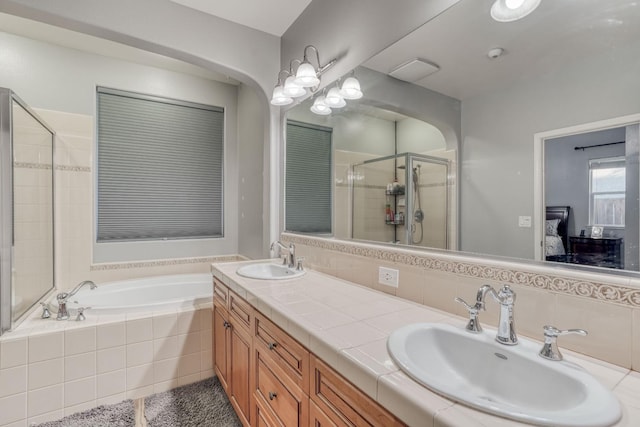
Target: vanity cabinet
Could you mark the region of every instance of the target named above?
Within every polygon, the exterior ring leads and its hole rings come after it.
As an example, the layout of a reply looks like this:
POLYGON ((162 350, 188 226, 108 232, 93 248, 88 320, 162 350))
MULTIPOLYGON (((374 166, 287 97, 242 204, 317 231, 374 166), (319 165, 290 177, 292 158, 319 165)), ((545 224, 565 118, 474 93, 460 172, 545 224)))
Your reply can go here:
POLYGON ((320 359, 312 355, 310 362, 310 370, 312 381, 310 397, 315 405, 314 412, 314 419, 310 425, 315 426, 321 425, 338 426, 383 426, 387 427, 396 426, 403 426, 404 424, 341 376, 320 359))
POLYGON ((219 281, 214 280, 214 310, 213 317, 214 321, 213 334, 215 371, 237 414, 245 427, 251 426, 251 419, 252 397, 250 375, 251 371, 252 347, 251 327, 253 322, 253 310, 249 304, 230 290, 219 281))
POLYGON ((214 278, 214 355, 215 371, 241 420, 244 426, 267 427, 313 427, 372 426, 387 427, 404 425, 376 402, 354 386, 321 360, 218 280, 214 278))

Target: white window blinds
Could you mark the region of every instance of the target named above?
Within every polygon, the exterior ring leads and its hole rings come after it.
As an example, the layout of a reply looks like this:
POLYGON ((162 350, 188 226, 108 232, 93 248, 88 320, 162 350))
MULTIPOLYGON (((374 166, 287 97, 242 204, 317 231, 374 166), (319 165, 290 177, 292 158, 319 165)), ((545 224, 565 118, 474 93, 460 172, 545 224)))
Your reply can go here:
POLYGON ((285 226, 287 231, 315 233, 331 233, 332 215, 332 129, 289 120, 287 124, 286 147, 285 226))
POLYGON ((224 112, 222 108, 155 97, 99 87, 97 93, 98 182, 97 187, 97 242, 221 237, 223 233, 223 168, 224 112))

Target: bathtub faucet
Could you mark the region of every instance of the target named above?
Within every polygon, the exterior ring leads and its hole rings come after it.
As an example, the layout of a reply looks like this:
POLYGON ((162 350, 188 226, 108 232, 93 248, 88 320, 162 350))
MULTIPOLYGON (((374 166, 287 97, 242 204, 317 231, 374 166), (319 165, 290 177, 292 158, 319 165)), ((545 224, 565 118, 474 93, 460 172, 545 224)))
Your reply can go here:
POLYGON ((58 303, 58 310, 56 318, 58 320, 65 320, 69 319, 69 314, 66 305, 69 298, 74 295, 85 285, 89 285, 91 290, 92 290, 98 287, 94 282, 89 280, 85 280, 78 284, 72 291, 68 293, 64 292, 58 294, 56 298, 58 303))
POLYGON ((290 268, 295 268, 296 265, 295 248, 294 244, 291 243, 288 247, 283 244, 279 241, 274 241, 271 245, 270 249, 273 251, 277 246, 280 250, 280 254, 282 254, 282 250, 287 251, 283 264, 285 264, 290 268))

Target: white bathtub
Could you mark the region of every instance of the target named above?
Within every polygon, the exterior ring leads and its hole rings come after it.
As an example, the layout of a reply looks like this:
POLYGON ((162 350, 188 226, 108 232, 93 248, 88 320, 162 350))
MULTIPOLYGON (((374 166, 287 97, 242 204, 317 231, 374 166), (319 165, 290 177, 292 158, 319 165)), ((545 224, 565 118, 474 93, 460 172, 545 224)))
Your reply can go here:
MULTIPOLYGON (((106 314, 130 312, 158 311, 175 308, 177 310, 193 307, 212 301, 212 275, 207 274, 189 274, 161 276, 102 283, 95 283, 99 286, 91 291, 90 286, 85 286, 68 300, 67 308, 71 310, 80 307, 90 307, 86 313, 97 312, 106 314)), ((57 312, 57 305, 55 298, 51 303, 57 312)))

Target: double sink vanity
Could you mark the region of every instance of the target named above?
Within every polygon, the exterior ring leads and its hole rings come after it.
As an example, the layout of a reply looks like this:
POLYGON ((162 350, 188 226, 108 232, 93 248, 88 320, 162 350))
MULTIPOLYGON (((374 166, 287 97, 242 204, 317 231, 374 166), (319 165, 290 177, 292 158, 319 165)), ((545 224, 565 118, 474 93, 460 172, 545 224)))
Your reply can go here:
MULTIPOLYGON (((216 372, 244 425, 261 426, 346 426, 350 425, 469 426, 507 426, 530 425, 561 426, 640 426, 637 410, 630 409, 615 395, 630 371, 568 351, 564 361, 556 343, 556 338, 564 332, 550 326, 541 331, 541 343, 517 337, 513 320, 515 295, 506 286, 498 291, 483 286, 479 291, 474 306, 464 303, 471 315, 466 319, 369 289, 325 274, 267 260, 268 261, 214 264, 214 355, 216 372), (481 327, 479 317, 489 294, 502 306, 498 330, 481 327)), ((640 397, 640 388, 633 393, 640 397)))

